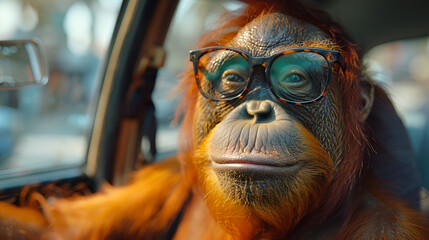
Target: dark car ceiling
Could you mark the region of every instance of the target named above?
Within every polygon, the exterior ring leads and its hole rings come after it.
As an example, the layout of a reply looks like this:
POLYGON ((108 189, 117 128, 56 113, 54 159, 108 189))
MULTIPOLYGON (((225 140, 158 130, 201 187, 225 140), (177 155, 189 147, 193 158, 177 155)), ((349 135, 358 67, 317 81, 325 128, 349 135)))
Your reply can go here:
POLYGON ((429 36, 429 0, 306 0, 314 3, 329 12, 334 19, 339 21, 347 30, 349 34, 361 48, 363 53, 379 44, 395 40, 419 37, 429 36))

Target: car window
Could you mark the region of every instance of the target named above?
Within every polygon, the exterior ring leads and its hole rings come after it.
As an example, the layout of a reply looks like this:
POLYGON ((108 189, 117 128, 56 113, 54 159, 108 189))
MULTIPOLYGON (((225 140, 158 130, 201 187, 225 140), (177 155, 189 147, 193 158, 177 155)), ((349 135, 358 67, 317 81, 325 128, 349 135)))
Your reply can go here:
MULTIPOLYGON (((178 128, 177 124, 172 123, 175 111, 179 102, 180 96, 171 93, 180 80, 180 73, 190 64, 189 60, 189 51, 193 49, 197 40, 206 32, 215 27, 214 23, 219 16, 227 11, 238 9, 242 4, 236 1, 228 0, 217 1, 209 0, 182 0, 179 3, 171 25, 164 45, 167 55, 164 67, 159 70, 153 95, 153 99, 155 106, 158 125, 156 140, 157 152, 156 159, 162 159, 173 154, 176 152, 178 139, 178 128)), ((148 152, 149 144, 144 138, 142 142, 143 153, 148 152)))
POLYGON ((424 187, 429 188, 429 165, 427 160, 429 157, 429 70, 429 37, 391 42, 375 47, 367 53, 364 60, 368 67, 371 74, 376 81, 388 91, 395 106, 408 131, 412 145, 415 154, 418 167, 424 187))
POLYGON ((35 1, 11 0, 0 0, 0 39, 16 39, 37 37, 46 48, 49 66, 49 83, 43 87, 29 87, 17 90, 0 91, 0 188, 11 187, 18 184, 27 184, 31 181, 43 181, 67 177, 67 175, 79 174, 78 170, 68 171, 55 175, 54 171, 78 168, 85 164, 88 144, 89 134, 92 130, 95 107, 98 96, 99 79, 98 75, 108 48, 122 0, 96 0, 76 1, 72 0, 54 1, 45 0, 35 1), (21 181, 6 181, 14 178, 34 176, 39 173, 48 173, 44 179, 37 177, 21 181))

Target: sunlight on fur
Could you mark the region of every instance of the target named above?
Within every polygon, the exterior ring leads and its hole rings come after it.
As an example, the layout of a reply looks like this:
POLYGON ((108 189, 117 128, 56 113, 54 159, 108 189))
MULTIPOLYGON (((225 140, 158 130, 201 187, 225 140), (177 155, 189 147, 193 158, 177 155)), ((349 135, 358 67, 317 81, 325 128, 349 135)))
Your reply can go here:
POLYGON ((196 167, 200 171, 199 178, 199 183, 210 210, 215 219, 222 224, 225 229, 232 234, 246 238, 250 236, 281 236, 300 221, 302 217, 319 206, 320 201, 330 183, 334 168, 333 162, 317 140, 302 126, 298 125, 304 141, 300 158, 307 165, 300 170, 294 178, 286 179, 278 178, 267 181, 261 180, 253 181, 248 175, 239 180, 231 180, 230 176, 216 174, 214 170, 210 167, 211 163, 207 154, 207 143, 210 139, 210 133, 197 150, 194 159, 196 167))

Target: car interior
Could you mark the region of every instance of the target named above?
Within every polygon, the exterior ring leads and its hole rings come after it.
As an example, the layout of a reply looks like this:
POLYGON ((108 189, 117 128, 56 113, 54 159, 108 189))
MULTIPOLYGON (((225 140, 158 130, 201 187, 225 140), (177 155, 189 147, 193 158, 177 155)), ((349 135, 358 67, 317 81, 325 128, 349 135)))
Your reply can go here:
MULTIPOLYGON (((233 0, 157 0, 116 0, 58 1, 47 8, 48 1, 20 1, 0 0, 0 12, 18 13, 15 21, 0 24, 0 40, 19 39, 37 39, 46 51, 46 61, 49 67, 49 81, 42 80, 42 86, 12 87, 0 84, 0 200, 17 204, 32 192, 38 192, 47 197, 63 197, 94 193, 103 184, 121 185, 126 183, 135 170, 147 164, 164 159, 175 154, 179 139, 178 128, 181 121, 173 116, 181 97, 175 91, 182 72, 189 64, 188 55, 201 35, 215 26, 215 21, 221 14, 238 9, 243 3, 233 0)), ((343 25, 358 46, 367 68, 373 75, 375 80, 389 92, 410 139, 418 173, 404 171, 400 174, 418 175, 422 187, 420 205, 425 212, 429 212, 429 142, 429 74, 428 70, 429 62, 429 1, 417 0, 378 0, 303 0, 325 10, 343 25)), ((6 63, 0 56, 1 68, 6 63)))

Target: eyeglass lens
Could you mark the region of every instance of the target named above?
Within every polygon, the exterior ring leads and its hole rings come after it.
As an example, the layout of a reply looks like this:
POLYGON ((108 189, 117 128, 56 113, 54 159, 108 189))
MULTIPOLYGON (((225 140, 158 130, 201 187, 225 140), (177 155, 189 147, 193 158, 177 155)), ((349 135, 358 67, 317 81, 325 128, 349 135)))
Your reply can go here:
MULTIPOLYGON (((286 100, 298 102, 301 101, 310 101, 319 97, 325 89, 329 78, 329 68, 326 59, 320 54, 309 52, 296 52, 278 56, 269 67, 270 80, 273 87, 273 91, 277 96, 286 100)), ((228 50, 216 50, 205 54, 201 56, 198 62, 197 70, 201 91, 207 96, 214 99, 221 100, 229 99, 239 96, 245 89, 250 77, 250 67, 248 61, 240 54, 234 51, 228 50)))

